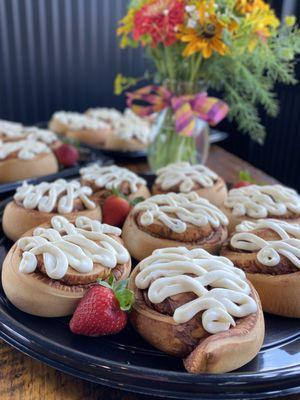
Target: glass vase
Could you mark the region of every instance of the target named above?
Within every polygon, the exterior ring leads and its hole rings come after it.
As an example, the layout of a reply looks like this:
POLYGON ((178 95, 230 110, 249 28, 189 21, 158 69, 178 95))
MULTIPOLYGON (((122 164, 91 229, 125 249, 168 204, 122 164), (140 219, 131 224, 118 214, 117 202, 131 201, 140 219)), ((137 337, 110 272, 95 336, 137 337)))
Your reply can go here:
MULTIPOLYGON (((209 128, 207 124, 199 118, 196 119, 196 124, 192 136, 183 136, 178 134, 175 127, 175 114, 173 108, 167 107, 157 115, 152 127, 152 142, 148 149, 148 162, 153 173, 162 167, 172 163, 186 161, 192 164, 201 163, 205 163, 208 155, 209 147, 209 128)), ((177 96, 181 96, 195 94, 205 90, 202 85, 182 82, 169 82, 164 86, 177 96)))

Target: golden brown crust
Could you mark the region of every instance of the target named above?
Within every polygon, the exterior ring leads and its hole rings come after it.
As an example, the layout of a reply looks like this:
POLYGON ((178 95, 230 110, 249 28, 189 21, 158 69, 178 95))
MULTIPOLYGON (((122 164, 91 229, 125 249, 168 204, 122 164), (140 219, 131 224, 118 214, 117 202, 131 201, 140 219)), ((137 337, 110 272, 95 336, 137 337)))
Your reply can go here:
POLYGON ((52 174, 58 172, 58 164, 56 158, 52 152, 48 153, 42 153, 38 155, 34 158, 30 160, 22 160, 18 158, 11 158, 4 160, 0 161, 0 183, 4 183, 16 181, 34 177, 38 177, 47 175, 52 174))
POLYGON ((92 129, 72 130, 68 129, 65 131, 65 135, 70 138, 92 146, 103 145, 105 142, 107 138, 111 133, 111 128, 109 126, 99 129, 92 129))
MULTIPOLYGON (((228 192, 226 184, 222 178, 218 177, 217 181, 215 183, 212 187, 208 188, 203 187, 197 183, 196 183, 191 191, 195 191, 199 196, 207 199, 213 204, 217 206, 221 206, 224 202, 227 197, 228 192)), ((166 191, 161 188, 158 184, 154 183, 152 190, 153 195, 158 194, 163 194, 171 192, 180 193, 179 187, 178 185, 171 188, 166 191)))
POLYGON ((149 342, 155 347, 171 355, 179 357, 184 357, 184 365, 188 372, 193 373, 199 373, 203 372, 218 373, 229 372, 242 366, 255 357, 259 350, 263 342, 264 336, 264 319, 258 295, 252 285, 250 284, 253 297, 258 304, 258 308, 257 312, 243 318, 237 319, 237 325, 228 331, 208 336, 201 325, 196 330, 188 324, 177 324, 171 316, 164 315, 147 306, 144 300, 142 293, 135 285, 135 278, 138 272, 138 266, 131 274, 129 286, 134 292, 136 301, 130 314, 130 320, 136 330, 149 342), (187 356, 186 352, 189 347, 189 336, 193 336, 192 342, 197 338, 197 343, 192 351, 187 356))
POLYGON ((172 240, 153 235, 144 230, 141 230, 137 224, 133 212, 130 212, 124 224, 122 236, 126 246, 132 256, 137 260, 141 260, 152 254, 153 251, 160 248, 184 246, 190 249, 200 247, 213 254, 217 254, 222 244, 227 238, 227 228, 222 226, 220 228, 216 234, 211 236, 205 240, 193 242, 185 242, 176 240, 172 240))
POLYGON ((123 139, 112 133, 107 137, 104 148, 108 150, 129 151, 142 151, 147 149, 148 145, 148 143, 143 143, 140 141, 136 139, 123 139))
MULTIPOLYGON (((247 215, 242 216, 238 217, 233 215, 232 213, 232 209, 224 206, 224 203, 221 207, 220 205, 220 210, 226 215, 229 221, 228 229, 229 233, 232 233, 237 225, 246 220, 248 221, 257 222, 258 220, 259 219, 252 218, 247 215)), ((295 215, 291 216, 292 215, 287 215, 285 216, 280 216, 282 217, 274 216, 269 216, 265 219, 276 219, 284 221, 295 224, 300 224, 300 214, 299 216, 295 215)))
MULTIPOLYGON (((36 210, 25 209, 25 208, 19 205, 14 201, 10 201, 6 206, 4 210, 2 222, 3 230, 7 237, 14 241, 18 240, 25 232, 33 228, 46 222, 50 222, 51 218, 56 215, 60 215, 57 213, 47 213, 36 210)), ((96 208, 91 210, 74 211, 74 212, 67 214, 62 215, 70 220, 74 220, 78 216, 86 216, 93 219, 101 220, 102 216, 100 207, 96 205, 96 208)))
MULTIPOLYGON (((70 315, 73 313, 78 303, 83 296, 90 285, 68 285, 60 281, 51 279, 39 272, 36 272, 28 274, 19 272, 19 266, 21 259, 22 251, 18 250, 15 243, 5 258, 2 268, 2 283, 4 291, 11 303, 21 310, 34 315, 46 317, 60 317, 70 315)), ((131 269, 131 258, 126 264, 118 265, 115 269, 114 274, 117 280, 121 280, 125 279, 129 276, 131 269)), ((32 230, 24 234, 24 236, 32 234, 32 230)), ((48 227, 48 223, 41 226, 48 227)))

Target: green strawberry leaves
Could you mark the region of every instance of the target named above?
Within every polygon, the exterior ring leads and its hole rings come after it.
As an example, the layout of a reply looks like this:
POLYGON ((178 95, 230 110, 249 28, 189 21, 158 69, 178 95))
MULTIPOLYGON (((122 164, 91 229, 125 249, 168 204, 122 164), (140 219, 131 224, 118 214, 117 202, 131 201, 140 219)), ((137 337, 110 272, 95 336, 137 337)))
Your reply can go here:
POLYGON ((256 182, 251 176, 250 172, 246 170, 242 170, 240 171, 239 172, 239 179, 242 181, 251 182, 249 183, 255 184, 256 182))
POLYGON ((117 282, 115 280, 114 276, 112 275, 111 274, 107 281, 99 280, 98 281, 99 284, 105 287, 110 289, 114 292, 115 296, 119 303, 120 307, 120 309, 124 311, 128 311, 131 309, 132 305, 134 302, 134 292, 127 288, 128 283, 128 279, 117 282))
POLYGON ((119 197, 125 200, 129 203, 131 207, 133 207, 137 204, 145 200, 145 198, 141 196, 133 199, 132 200, 128 200, 130 199, 120 191, 117 187, 113 187, 110 192, 110 193, 107 194, 107 196, 110 196, 111 194, 117 197, 119 197))

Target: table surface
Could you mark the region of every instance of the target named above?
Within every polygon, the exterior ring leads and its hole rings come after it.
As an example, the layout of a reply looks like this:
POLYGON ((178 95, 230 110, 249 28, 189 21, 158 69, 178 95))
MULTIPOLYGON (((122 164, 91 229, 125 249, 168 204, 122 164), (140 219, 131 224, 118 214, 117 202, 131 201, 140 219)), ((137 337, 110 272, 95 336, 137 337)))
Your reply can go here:
MULTIPOLYGON (((154 399, 153 397, 141 396, 129 393, 111 389, 81 380, 60 372, 38 361, 34 360, 8 345, 4 341, 0 340, 0 400, 7 400, 94 400, 98 399, 113 400, 147 400, 154 399)), ((238 180, 238 172, 241 170, 248 170, 254 179, 260 182, 276 183, 276 180, 237 157, 217 146, 213 146, 211 150, 209 159, 207 165, 213 169, 219 174, 228 182, 232 183, 238 180)), ((123 164, 132 169, 138 172, 146 172, 148 168, 146 163, 137 162, 134 164, 123 164)), ((300 399, 300 396, 291 396, 282 398, 282 400, 292 400, 300 399)))

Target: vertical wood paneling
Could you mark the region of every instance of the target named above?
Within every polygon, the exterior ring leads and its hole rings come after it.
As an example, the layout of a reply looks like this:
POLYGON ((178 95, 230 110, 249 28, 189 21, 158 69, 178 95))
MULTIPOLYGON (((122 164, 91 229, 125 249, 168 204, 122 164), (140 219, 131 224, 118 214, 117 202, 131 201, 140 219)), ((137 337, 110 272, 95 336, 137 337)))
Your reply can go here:
MULTIPOLYGON (((120 108, 124 106, 124 98, 113 96, 113 83, 116 73, 121 72, 126 75, 142 75, 147 62, 142 51, 129 49, 124 51, 119 49, 115 32, 119 18, 124 14, 128 3, 128 0, 0 0, 0 118, 8 118, 29 124, 41 120, 47 120, 56 109, 77 110, 81 111, 90 106, 116 106, 120 108)), ((268 136, 264 148, 254 144, 245 136, 241 136, 232 125, 222 124, 231 133, 231 137, 225 146, 286 183, 300 187, 300 111, 300 85, 291 88, 279 87, 279 94, 282 107, 279 117, 275 120, 268 118, 263 119, 268 128, 268 136)), ((289 14, 295 6, 300 18, 300 1, 290 0, 273 0, 272 4, 279 13, 282 9, 289 14)), ((300 78, 300 66, 297 74, 300 78)))

